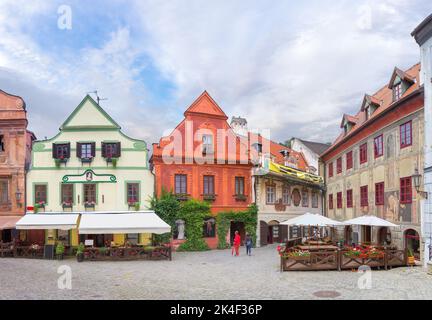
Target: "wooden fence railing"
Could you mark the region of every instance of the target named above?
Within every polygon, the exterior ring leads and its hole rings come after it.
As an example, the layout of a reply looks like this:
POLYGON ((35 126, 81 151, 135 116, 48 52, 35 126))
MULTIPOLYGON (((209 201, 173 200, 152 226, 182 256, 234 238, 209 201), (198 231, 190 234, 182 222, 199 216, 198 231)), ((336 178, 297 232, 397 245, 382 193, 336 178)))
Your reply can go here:
POLYGON ((365 265, 371 268, 382 268, 386 269, 399 266, 407 266, 407 250, 386 249, 383 256, 369 257, 362 258, 357 256, 350 256, 347 250, 334 250, 311 252, 309 256, 295 257, 289 257, 281 256, 281 271, 295 271, 318 270, 338 270, 355 269, 365 265))
POLYGON ((105 260, 161 260, 163 259, 172 260, 172 252, 170 246, 162 246, 160 247, 153 247, 149 248, 145 247, 117 248, 86 248, 84 252, 84 260, 96 261, 105 260))

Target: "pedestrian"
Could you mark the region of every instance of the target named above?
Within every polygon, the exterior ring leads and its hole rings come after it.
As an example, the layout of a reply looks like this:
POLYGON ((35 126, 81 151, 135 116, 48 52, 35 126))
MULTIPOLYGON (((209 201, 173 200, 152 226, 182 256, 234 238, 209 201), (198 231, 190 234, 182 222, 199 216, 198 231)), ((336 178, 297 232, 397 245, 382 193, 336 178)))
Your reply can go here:
POLYGON ((248 256, 251 256, 252 243, 252 238, 249 234, 248 232, 246 235, 245 241, 246 247, 246 252, 248 256))
POLYGON ((239 256, 239 249, 241 241, 241 238, 238 231, 235 231, 234 241, 233 244, 235 252, 235 256, 239 256))

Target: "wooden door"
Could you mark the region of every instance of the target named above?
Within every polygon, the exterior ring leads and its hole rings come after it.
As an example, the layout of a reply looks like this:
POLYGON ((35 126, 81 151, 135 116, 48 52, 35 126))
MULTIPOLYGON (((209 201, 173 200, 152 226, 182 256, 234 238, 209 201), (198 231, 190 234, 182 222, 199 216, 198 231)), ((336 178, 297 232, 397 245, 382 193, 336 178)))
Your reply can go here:
POLYGON ((267 245, 268 244, 267 240, 268 234, 268 226, 266 222, 262 221, 260 221, 260 245, 263 246, 267 245))

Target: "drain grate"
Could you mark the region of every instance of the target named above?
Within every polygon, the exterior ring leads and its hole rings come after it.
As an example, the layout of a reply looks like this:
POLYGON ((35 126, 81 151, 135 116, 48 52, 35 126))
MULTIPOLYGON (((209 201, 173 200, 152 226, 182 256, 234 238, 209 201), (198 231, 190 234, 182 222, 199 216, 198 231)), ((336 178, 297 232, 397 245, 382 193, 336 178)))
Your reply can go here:
POLYGON ((316 291, 318 292, 314 292, 313 295, 320 298, 335 298, 340 296, 341 294, 339 292, 335 291, 316 291))

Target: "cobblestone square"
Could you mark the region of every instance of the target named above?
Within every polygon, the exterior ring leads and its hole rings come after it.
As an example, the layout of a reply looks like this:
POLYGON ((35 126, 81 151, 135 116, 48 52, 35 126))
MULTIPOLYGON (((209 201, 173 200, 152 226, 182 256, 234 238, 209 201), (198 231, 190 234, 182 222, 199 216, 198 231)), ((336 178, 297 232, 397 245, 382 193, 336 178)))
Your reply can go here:
POLYGON ((305 272, 280 272, 278 256, 274 245, 253 250, 253 256, 246 256, 242 247, 241 257, 231 257, 231 250, 218 250, 196 253, 175 253, 172 261, 147 261, 89 262, 77 263, 75 259, 59 261, 0 258, 0 288, 0 299, 185 299, 375 299, 432 299, 432 277, 421 268, 397 268, 387 271, 372 271, 372 289, 358 289, 358 280, 361 275, 353 271, 305 272), (72 289, 58 289, 58 279, 62 275, 56 272, 61 265, 71 266, 72 276, 72 289))

